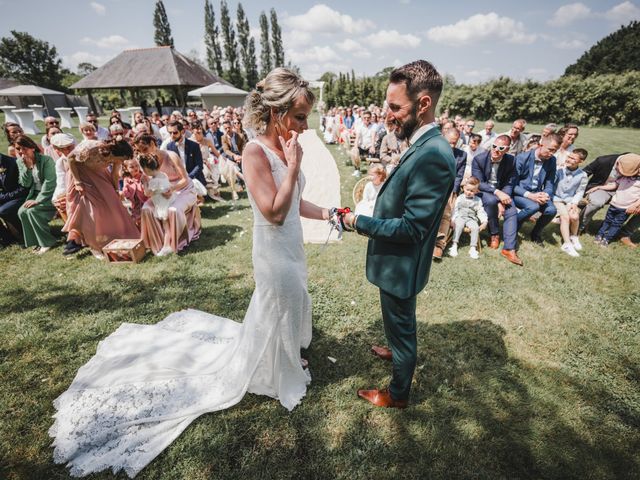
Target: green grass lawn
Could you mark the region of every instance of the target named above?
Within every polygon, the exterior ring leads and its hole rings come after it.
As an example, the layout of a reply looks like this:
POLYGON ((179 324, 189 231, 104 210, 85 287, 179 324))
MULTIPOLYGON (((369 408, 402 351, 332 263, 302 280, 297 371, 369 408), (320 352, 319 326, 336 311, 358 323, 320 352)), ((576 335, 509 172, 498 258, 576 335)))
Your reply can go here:
MULTIPOLYGON (((309 289, 314 303, 314 337, 308 353, 313 379, 304 402, 290 414, 274 400, 249 394, 230 410, 202 416, 138 476, 143 479, 364 479, 375 478, 590 479, 639 478, 640 466, 640 292, 639 253, 616 243, 604 250, 585 236, 583 256, 573 259, 560 251, 558 225, 545 229, 546 246, 538 247, 524 241, 519 252, 526 266, 518 269, 485 247, 478 261, 470 260, 464 243, 459 257, 433 265, 429 286, 418 296, 418 363, 410 408, 404 411, 376 409, 356 398, 356 388, 386 386, 391 367, 369 354, 369 345, 384 342, 377 291, 364 277, 366 238, 346 234, 343 242, 323 248, 308 244, 309 289)), ((251 264, 251 211, 245 195, 238 203, 206 204, 202 209, 203 229, 201 238, 180 255, 164 258, 149 257, 139 265, 109 265, 84 254, 72 259, 63 258, 59 247, 40 257, 16 246, 0 251, 0 384, 0 479, 68 479, 66 468, 54 464, 47 431, 52 423, 53 400, 68 387, 78 368, 94 354, 97 344, 124 322, 155 323, 173 311, 193 307, 241 321, 253 288, 251 264)), ((640 151, 638 130, 582 129, 577 144, 593 151, 591 156, 626 150, 640 151)), ((341 148, 330 146, 342 175, 342 202, 349 204, 354 180, 341 148)), ((107 472, 89 478, 113 478, 107 472)))

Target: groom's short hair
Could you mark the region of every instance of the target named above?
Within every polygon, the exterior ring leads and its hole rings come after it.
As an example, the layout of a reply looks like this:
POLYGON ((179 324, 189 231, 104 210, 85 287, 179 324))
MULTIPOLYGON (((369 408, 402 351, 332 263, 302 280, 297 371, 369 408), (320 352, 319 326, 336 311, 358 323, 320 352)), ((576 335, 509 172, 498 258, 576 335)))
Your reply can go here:
POLYGON ((441 76, 436 69, 431 63, 424 60, 418 60, 395 69, 390 73, 389 82, 395 84, 404 83, 407 89, 407 93, 410 99, 416 101, 420 93, 426 92, 431 96, 434 109, 437 103, 443 87, 443 81, 441 76))

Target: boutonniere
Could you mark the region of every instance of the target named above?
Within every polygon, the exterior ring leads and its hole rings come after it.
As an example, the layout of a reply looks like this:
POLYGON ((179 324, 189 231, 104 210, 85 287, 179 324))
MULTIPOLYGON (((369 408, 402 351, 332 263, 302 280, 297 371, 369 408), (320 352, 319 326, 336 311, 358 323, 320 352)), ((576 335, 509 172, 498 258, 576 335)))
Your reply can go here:
POLYGON ((3 167, 0 167, 0 174, 2 174, 6 173, 7 169, 3 167))

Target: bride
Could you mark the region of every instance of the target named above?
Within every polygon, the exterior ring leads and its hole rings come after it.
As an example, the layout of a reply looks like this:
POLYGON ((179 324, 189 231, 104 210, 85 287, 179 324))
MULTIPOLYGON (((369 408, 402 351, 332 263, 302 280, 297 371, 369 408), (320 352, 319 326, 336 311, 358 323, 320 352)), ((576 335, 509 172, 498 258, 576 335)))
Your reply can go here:
POLYGON ((254 217, 253 258, 255 289, 242 324, 193 309, 174 313, 155 325, 124 324, 99 344, 95 356, 79 370, 69 389, 53 402, 57 412, 49 433, 54 439, 54 458, 57 463, 67 463, 73 476, 81 476, 108 468, 135 476, 200 415, 234 406, 248 392, 276 398, 287 410, 292 410, 305 395, 310 376, 300 355, 300 349, 308 347, 311 339, 311 304, 306 285, 307 279, 300 216, 315 219, 328 219, 329 211, 300 199, 305 183, 299 168, 303 152, 296 138, 306 128, 314 97, 306 82, 289 70, 279 67, 270 73, 246 99, 245 125, 261 134, 245 147, 242 162, 254 217))

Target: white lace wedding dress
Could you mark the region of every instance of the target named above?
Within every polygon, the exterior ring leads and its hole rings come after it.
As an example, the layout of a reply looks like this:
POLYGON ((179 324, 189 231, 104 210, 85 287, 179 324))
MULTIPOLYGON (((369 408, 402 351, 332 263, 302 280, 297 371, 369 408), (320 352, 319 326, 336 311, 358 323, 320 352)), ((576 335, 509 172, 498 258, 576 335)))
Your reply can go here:
MULTIPOLYGON (((123 324, 112 334, 99 344, 95 356, 79 370, 69 389, 55 400, 55 421, 49 432, 54 439, 54 461, 68 464, 72 475, 81 476, 108 468, 134 476, 185 430, 193 420, 205 413, 225 409, 239 402, 246 392, 276 397, 285 408, 292 410, 304 397, 311 375, 301 367, 300 349, 308 346, 311 339, 311 304, 307 289, 307 276, 298 201, 305 181, 300 174, 291 208, 282 227, 271 224, 263 217, 249 194, 254 215, 253 256, 255 287, 243 324, 193 309, 174 313, 155 325, 123 324)), ((286 166, 275 153, 256 141, 266 152, 276 185, 280 185, 286 174, 286 166)))

